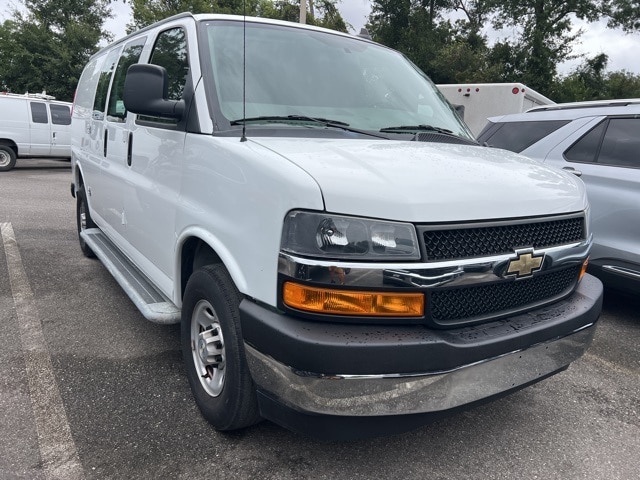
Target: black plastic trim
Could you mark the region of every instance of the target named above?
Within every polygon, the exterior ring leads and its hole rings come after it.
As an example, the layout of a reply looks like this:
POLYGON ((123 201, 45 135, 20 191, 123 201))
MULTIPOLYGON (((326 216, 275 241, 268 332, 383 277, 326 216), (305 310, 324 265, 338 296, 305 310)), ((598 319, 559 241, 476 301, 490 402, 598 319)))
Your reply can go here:
POLYGON ((245 298, 240 306, 242 329, 245 342, 261 352, 288 366, 301 371, 325 374, 341 374, 364 375, 428 373, 444 372, 499 356, 567 335, 597 321, 601 310, 603 290, 602 283, 594 277, 586 275, 574 293, 564 300, 530 312, 473 326, 443 330, 430 329, 420 325, 360 325, 317 322, 270 310, 245 298))

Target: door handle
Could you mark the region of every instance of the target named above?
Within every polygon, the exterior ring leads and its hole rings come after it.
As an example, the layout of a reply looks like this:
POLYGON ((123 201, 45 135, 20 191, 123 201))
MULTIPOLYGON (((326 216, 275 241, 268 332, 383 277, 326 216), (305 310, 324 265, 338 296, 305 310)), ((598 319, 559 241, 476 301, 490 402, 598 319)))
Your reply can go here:
POLYGON ((572 167, 563 167, 563 170, 567 171, 579 177, 582 176, 582 172, 572 167))
POLYGON ((132 132, 129 132, 128 138, 127 153, 127 165, 131 167, 132 161, 132 147, 133 137, 132 132))
POLYGON ((107 146, 108 134, 108 130, 105 126, 104 133, 104 139, 103 152, 103 156, 106 157, 107 155, 107 146))

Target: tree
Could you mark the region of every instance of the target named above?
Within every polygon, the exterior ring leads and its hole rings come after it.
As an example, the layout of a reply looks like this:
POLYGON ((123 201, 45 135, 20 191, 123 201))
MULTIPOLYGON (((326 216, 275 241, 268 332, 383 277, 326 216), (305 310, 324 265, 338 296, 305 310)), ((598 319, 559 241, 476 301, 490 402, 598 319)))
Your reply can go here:
POLYGON ((401 51, 437 83, 461 83, 473 81, 492 81, 498 74, 496 68, 487 63, 488 50, 486 37, 481 32, 486 12, 483 2, 474 0, 374 0, 367 27, 376 41, 401 51), (466 18, 452 23, 446 16, 455 10, 462 11, 466 18))
MULTIPOLYGON (((518 80, 543 93, 549 93, 553 82, 557 75, 556 65, 571 58, 572 44, 583 32, 571 33, 573 17, 594 22, 604 14, 604 3, 600 0, 570 0, 562 2, 555 0, 487 0, 486 8, 494 12, 493 26, 498 29, 508 26, 517 28, 520 32, 519 38, 514 42, 501 42, 510 44, 512 53, 518 58, 519 76, 518 80)), ((502 50, 504 54, 504 45, 501 45, 502 50)))
POLYGON ((636 32, 640 31, 640 1, 636 0, 612 0, 607 12, 610 17, 609 26, 614 27, 621 27, 628 32, 636 32))
POLYGON ((640 98, 640 76, 624 71, 606 72, 608 58, 606 54, 599 54, 592 58, 588 58, 570 74, 558 81, 554 87, 553 98, 559 102, 570 102, 592 100, 629 98, 640 98))
POLYGON ((13 10, 11 19, 5 21, 0 26, 0 86, 14 92, 40 92, 44 90, 59 99, 69 101, 73 99, 73 94, 83 67, 101 39, 109 39, 109 35, 102 29, 104 20, 109 17, 108 0, 24 0, 25 11, 13 10))

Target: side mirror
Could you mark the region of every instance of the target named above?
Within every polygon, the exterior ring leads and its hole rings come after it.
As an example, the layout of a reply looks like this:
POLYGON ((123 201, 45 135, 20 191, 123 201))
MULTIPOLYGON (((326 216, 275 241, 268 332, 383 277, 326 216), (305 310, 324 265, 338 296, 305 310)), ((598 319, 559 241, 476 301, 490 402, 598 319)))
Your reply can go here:
POLYGON ((168 100, 168 76, 165 68, 157 65, 149 64, 133 64, 128 69, 124 84, 123 99, 125 108, 130 112, 143 115, 180 119, 184 116, 185 106, 184 100, 168 100))

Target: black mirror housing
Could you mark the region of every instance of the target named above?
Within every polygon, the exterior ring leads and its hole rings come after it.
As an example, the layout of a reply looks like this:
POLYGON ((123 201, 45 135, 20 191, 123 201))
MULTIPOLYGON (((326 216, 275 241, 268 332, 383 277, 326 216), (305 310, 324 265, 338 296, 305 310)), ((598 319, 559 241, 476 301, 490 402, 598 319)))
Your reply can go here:
POLYGON ((184 116, 185 104, 183 100, 168 100, 168 76, 165 68, 157 65, 149 64, 134 64, 129 67, 127 73, 124 84, 123 99, 125 107, 130 112, 143 115, 180 119, 184 116))

